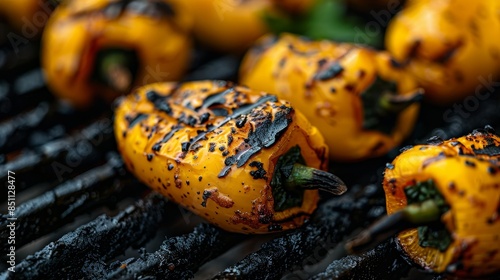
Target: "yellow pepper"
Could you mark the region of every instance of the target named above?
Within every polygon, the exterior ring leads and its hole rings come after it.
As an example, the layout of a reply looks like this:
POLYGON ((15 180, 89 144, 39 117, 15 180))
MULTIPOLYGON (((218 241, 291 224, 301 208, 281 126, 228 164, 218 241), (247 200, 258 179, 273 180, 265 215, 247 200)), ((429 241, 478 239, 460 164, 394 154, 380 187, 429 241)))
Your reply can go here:
POLYGON ((77 0, 63 2, 56 10, 50 20, 44 33, 42 44, 42 64, 50 88, 60 97, 79 107, 89 106, 97 96, 108 101, 114 99, 117 95, 129 92, 132 87, 159 81, 172 81, 180 79, 187 69, 191 46, 189 34, 190 17, 178 12, 184 10, 161 0, 145 1, 77 0))
POLYGON ((308 123, 304 116, 286 102, 277 100, 275 96, 220 81, 201 81, 181 84, 159 83, 142 87, 122 101, 116 110, 115 119, 115 133, 119 149, 129 170, 147 185, 189 210, 225 230, 244 233, 263 233, 292 229, 300 226, 315 209, 319 198, 317 188, 327 188, 334 193, 339 194, 345 192, 345 187, 338 177, 317 169, 327 170, 327 148, 319 131, 308 123))
POLYGON ((240 82, 252 88, 276 94, 280 97, 291 102, 293 106, 305 114, 309 121, 319 129, 324 136, 329 147, 331 159, 345 161, 357 161, 386 154, 390 150, 396 147, 411 132, 419 110, 419 105, 415 103, 421 96, 413 79, 398 68, 387 54, 358 46, 327 41, 311 41, 289 34, 285 34, 278 38, 271 36, 264 37, 247 53, 240 70, 240 82))
POLYGON ((418 145, 404 152, 386 169, 384 179, 384 189, 386 194, 388 215, 405 207, 409 203, 405 190, 419 183, 431 180, 436 189, 444 199, 449 209, 441 216, 440 220, 450 235, 451 239, 447 248, 441 250, 432 246, 424 247, 419 244, 422 240, 417 229, 411 229, 398 234, 398 240, 402 248, 414 262, 426 268, 439 272, 448 272, 461 276, 483 276, 500 271, 500 136, 484 131, 476 131, 466 136, 441 142, 436 142, 429 145, 418 145))
POLYGON ((360 248, 378 240, 382 236, 388 236, 400 232, 397 236, 398 243, 407 256, 415 263, 426 269, 441 273, 445 272, 460 277, 484 277, 500 272, 500 137, 494 134, 492 128, 487 126, 484 130, 477 130, 469 135, 444 141, 436 138, 430 140, 428 145, 418 145, 405 150, 386 168, 383 183, 386 199, 388 216, 375 224, 348 245, 348 248, 360 248))
POLYGON ((421 86, 425 89, 427 98, 434 103, 448 104, 460 100, 469 95, 480 94, 488 82, 490 83, 498 77, 500 60, 500 23, 498 16, 500 9, 500 3, 495 0, 479 0, 475 1, 459 0, 452 1, 448 0, 413 0, 408 2, 404 9, 393 19, 387 29, 386 46, 393 56, 401 63, 407 65, 408 71, 415 76, 421 86))
MULTIPOLYGON (((311 6, 314 0, 305 0, 301 1, 291 0, 281 1, 277 0, 273 1, 269 0, 249 0, 245 1, 237 0, 190 0, 186 8, 193 17, 194 23, 194 34, 197 39, 205 45, 212 48, 217 51, 224 52, 241 53, 247 49, 260 37, 269 31, 263 19, 265 13, 275 14, 279 13, 279 8, 296 13, 302 12, 311 6)), ((184 0, 175 0, 178 1, 186 1, 184 0)))

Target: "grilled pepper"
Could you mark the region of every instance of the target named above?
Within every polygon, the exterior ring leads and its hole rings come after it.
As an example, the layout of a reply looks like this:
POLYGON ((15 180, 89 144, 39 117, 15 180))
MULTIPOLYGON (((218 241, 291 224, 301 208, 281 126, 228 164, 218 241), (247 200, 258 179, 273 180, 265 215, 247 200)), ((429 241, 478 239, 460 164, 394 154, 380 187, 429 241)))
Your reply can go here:
POLYGON ((40 35, 43 28, 52 11, 59 1, 57 0, 20 0, 12 1, 4 0, 0 2, 0 18, 4 18, 8 24, 18 31, 25 32, 23 36, 27 38, 32 38, 40 35))
POLYGON ((293 1, 285 1, 278 6, 274 6, 272 2, 276 4, 284 1, 258 0, 251 0, 247 1, 235 0, 191 0, 187 7, 189 12, 194 17, 194 33, 196 38, 205 45, 210 47, 217 51, 239 53, 243 52, 248 48, 260 37, 266 33, 268 29, 263 19, 264 13, 269 13, 275 15, 280 12, 279 7, 292 11, 296 13, 311 6, 313 0, 303 0, 300 5, 294 5, 293 1))
POLYGON ((122 0, 115 1, 109 0, 73 0, 62 3, 56 10, 51 18, 43 35, 42 48, 42 64, 50 87, 60 97, 69 101, 75 105, 82 107, 90 105, 93 99, 97 96, 106 100, 112 100, 118 95, 129 92, 132 87, 154 82, 178 80, 184 73, 188 64, 191 42, 188 36, 189 28, 189 16, 178 13, 177 6, 170 5, 168 1, 156 0, 138 0, 134 1, 122 0))
POLYGON ((291 35, 283 35, 278 38, 271 36, 263 37, 246 56, 240 69, 240 82, 253 88, 277 94, 281 98, 288 100, 299 110, 305 114, 309 121, 318 128, 325 137, 330 150, 331 159, 346 161, 355 161, 382 155, 397 146, 412 130, 419 108, 418 102, 423 95, 411 77, 400 71, 385 52, 378 53, 370 49, 348 44, 342 44, 325 41, 311 41, 291 35))
POLYGON ((418 145, 403 152, 386 168, 383 184, 386 195, 388 217, 366 232, 360 240, 375 240, 377 236, 385 235, 408 228, 397 235, 397 239, 402 249, 410 259, 422 267, 438 272, 445 272, 462 277, 478 277, 500 272, 500 138, 488 126, 485 130, 477 130, 466 136, 445 141, 434 139, 427 145, 418 145))
POLYGON ((393 19, 388 27, 386 39, 386 47, 396 59, 400 63, 407 65, 407 69, 415 76, 419 83, 426 91, 426 97, 432 102, 444 104, 460 100, 469 95, 481 93, 487 83, 491 83, 498 77, 500 61, 500 31, 500 22, 498 18, 500 3, 494 0, 483 0, 477 1, 457 0, 453 1, 443 0, 434 1, 422 0, 413 0, 408 2, 404 9, 393 19))
POLYGON ((295 228, 301 225, 314 210, 318 201, 318 187, 339 194, 345 192, 345 186, 338 178, 324 171, 327 167, 327 148, 319 131, 308 123, 304 116, 286 102, 277 100, 275 96, 219 81, 201 81, 182 84, 166 83, 153 84, 140 88, 121 102, 116 111, 115 120, 115 133, 119 149, 129 170, 150 187, 191 211, 225 230, 244 233, 264 233, 295 228))

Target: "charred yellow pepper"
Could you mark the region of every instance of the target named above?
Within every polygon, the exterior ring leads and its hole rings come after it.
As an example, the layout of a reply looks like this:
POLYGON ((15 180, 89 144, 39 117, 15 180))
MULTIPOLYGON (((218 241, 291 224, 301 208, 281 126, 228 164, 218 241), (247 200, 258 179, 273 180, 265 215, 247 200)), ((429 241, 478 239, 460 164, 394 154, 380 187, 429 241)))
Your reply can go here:
POLYGON ((333 160, 354 161, 382 155, 394 148, 411 132, 418 113, 419 105, 415 103, 423 95, 416 89, 416 85, 411 77, 400 71, 385 52, 378 53, 373 50, 349 44, 342 44, 325 41, 311 41, 291 35, 283 35, 278 38, 271 36, 264 37, 246 56, 240 69, 240 83, 255 89, 273 93, 290 102, 307 117, 309 121, 319 129, 324 136, 330 149, 330 155, 333 160))
POLYGON ((419 83, 426 91, 426 96, 433 102, 446 104, 462 99, 468 95, 480 94, 484 87, 483 83, 491 82, 498 76, 500 60, 500 24, 498 17, 500 10, 500 3, 495 0, 480 0, 476 1, 458 0, 453 1, 445 0, 430 1, 426 0, 413 0, 408 2, 404 9, 394 18, 388 27, 386 39, 386 47, 399 62, 407 65, 408 71, 415 76, 419 83))
POLYGON ((445 141, 434 139, 427 145, 418 145, 403 152, 386 168, 383 184, 386 195, 388 217, 370 229, 370 233, 364 236, 376 235, 384 232, 383 228, 389 231, 398 231, 410 228, 399 233, 397 239, 402 249, 412 261, 425 268, 439 273, 444 272, 461 277, 474 277, 485 276, 500 272, 500 138, 487 126, 486 130, 476 131, 466 136, 445 141))
POLYGON ((269 13, 274 14, 279 13, 279 7, 295 13, 301 12, 310 7, 314 0, 305 0, 301 1, 289 0, 285 1, 257 0, 191 0, 187 6, 189 13, 193 16, 194 24, 194 33, 196 38, 205 45, 210 47, 217 51, 226 52, 241 53, 251 46, 258 38, 269 31, 263 19, 264 13, 269 13), (280 4, 277 8, 273 3, 280 4))
POLYGON ((99 0, 71 0, 63 3, 57 8, 50 20, 44 33, 42 51, 42 63, 50 88, 60 97, 69 101, 75 105, 81 107, 90 105, 93 99, 97 96, 106 100, 111 100, 120 94, 128 93, 132 87, 159 81, 171 81, 180 79, 187 68, 191 45, 189 35, 189 17, 178 12, 177 6, 172 6, 167 1, 155 0, 151 1, 99 0))
POLYGON ((189 210, 225 230, 244 233, 263 233, 298 228, 314 210, 319 199, 317 188, 326 189, 338 194, 345 192, 345 186, 338 178, 324 171, 327 166, 327 148, 319 131, 308 123, 302 114, 290 107, 289 103, 277 100, 275 96, 219 81, 202 81, 182 84, 166 83, 154 84, 140 88, 121 102, 116 111, 115 120, 115 133, 120 151, 129 170, 149 186, 189 210))

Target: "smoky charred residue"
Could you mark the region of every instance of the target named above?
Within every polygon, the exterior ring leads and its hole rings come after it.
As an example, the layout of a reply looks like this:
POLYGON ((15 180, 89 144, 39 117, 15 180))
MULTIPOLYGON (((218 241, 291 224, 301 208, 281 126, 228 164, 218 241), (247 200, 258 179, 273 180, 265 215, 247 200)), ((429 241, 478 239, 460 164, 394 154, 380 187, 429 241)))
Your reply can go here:
POLYGON ((146 93, 146 97, 150 102, 154 104, 155 108, 160 111, 164 112, 169 115, 173 114, 172 113, 172 110, 168 102, 170 98, 169 96, 164 96, 153 90, 151 90, 146 93))
POLYGON ((126 120, 128 123, 128 128, 130 129, 132 128, 140 122, 148 117, 148 115, 147 114, 143 114, 139 113, 133 117, 129 116, 126 116, 126 120))
POLYGON ((284 105, 279 107, 277 112, 274 117, 270 114, 265 115, 265 117, 255 111, 248 116, 250 121, 255 123, 255 128, 250 131, 248 137, 239 149, 239 152, 233 156, 227 157, 231 160, 226 160, 225 165, 226 165, 219 174, 219 178, 226 176, 231 168, 231 166, 236 164, 238 168, 242 166, 253 156, 264 148, 269 148, 275 144, 287 129, 292 120, 293 109, 284 105))

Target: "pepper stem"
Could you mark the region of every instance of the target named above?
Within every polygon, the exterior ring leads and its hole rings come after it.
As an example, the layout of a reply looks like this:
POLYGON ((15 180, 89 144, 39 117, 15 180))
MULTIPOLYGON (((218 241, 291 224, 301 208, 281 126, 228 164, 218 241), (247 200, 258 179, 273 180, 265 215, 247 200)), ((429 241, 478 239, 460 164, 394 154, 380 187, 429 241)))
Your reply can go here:
POLYGON ((389 114, 397 114, 401 112, 410 106, 415 103, 422 102, 424 95, 424 90, 419 88, 415 90, 412 94, 402 95, 396 95, 391 93, 387 93, 383 94, 379 100, 378 107, 378 113, 383 116, 389 114))
POLYGON ((131 88, 133 80, 133 75, 131 67, 133 63, 130 58, 130 54, 126 52, 118 50, 109 50, 104 53, 102 57, 97 60, 97 67, 99 74, 99 79, 101 80, 108 86, 115 91, 122 94, 127 93, 131 88))
POLYGON ((434 200, 430 199, 422 202, 408 205, 404 208, 390 215, 384 217, 346 243, 345 248, 350 253, 358 254, 369 250, 375 247, 392 236, 404 230, 430 224, 431 223, 439 221, 441 217, 441 212, 437 204, 434 200))
POLYGON ((290 189, 317 189, 329 192, 335 195, 340 195, 346 192, 347 188, 342 180, 336 176, 328 172, 324 171, 314 168, 308 167, 304 165, 296 163, 294 164, 290 175, 284 183, 284 187, 290 189))

